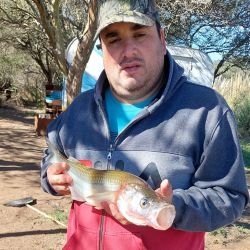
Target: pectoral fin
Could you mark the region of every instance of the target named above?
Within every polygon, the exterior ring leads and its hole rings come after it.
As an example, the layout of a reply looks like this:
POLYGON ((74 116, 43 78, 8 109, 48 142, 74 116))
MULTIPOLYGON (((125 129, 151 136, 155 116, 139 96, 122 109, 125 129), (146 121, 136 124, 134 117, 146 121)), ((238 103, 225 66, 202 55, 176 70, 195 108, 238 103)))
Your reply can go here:
POLYGON ((71 194, 72 201, 73 200, 78 200, 76 201, 86 202, 86 201, 83 196, 84 195, 79 194, 75 188, 71 186, 70 188, 71 194))
POLYGON ((110 192, 110 191, 108 192, 96 193, 85 197, 86 202, 90 205, 94 206, 98 209, 101 209, 102 207, 102 203, 105 202, 113 202, 115 198, 115 192, 110 192))

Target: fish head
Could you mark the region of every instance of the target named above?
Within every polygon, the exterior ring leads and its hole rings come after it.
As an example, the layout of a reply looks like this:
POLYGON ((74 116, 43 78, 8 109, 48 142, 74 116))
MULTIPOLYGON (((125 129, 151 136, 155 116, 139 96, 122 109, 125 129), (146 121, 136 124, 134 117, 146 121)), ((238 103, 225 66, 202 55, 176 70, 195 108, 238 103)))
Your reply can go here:
POLYGON ((174 220, 176 212, 175 211, 175 207, 166 200, 166 198, 158 194, 148 186, 145 186, 133 184, 128 184, 123 187, 118 196, 117 201, 117 205, 120 212, 127 220, 134 224, 139 225, 147 225, 159 230, 165 230, 169 228, 172 224, 174 220))

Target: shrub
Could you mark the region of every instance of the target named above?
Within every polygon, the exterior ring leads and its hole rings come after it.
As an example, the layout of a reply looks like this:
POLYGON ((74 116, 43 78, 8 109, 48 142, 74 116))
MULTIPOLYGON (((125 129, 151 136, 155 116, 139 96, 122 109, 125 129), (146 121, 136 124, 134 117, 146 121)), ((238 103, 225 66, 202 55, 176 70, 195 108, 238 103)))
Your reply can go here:
POLYGON ((239 135, 241 138, 246 137, 250 137, 250 75, 243 72, 239 72, 227 78, 219 77, 214 84, 214 88, 223 95, 234 112, 237 122, 239 135))
POLYGON ((239 135, 242 137, 249 137, 250 135, 250 98, 246 98, 242 100, 241 100, 235 104, 235 105, 233 108, 237 122, 238 126, 239 135))

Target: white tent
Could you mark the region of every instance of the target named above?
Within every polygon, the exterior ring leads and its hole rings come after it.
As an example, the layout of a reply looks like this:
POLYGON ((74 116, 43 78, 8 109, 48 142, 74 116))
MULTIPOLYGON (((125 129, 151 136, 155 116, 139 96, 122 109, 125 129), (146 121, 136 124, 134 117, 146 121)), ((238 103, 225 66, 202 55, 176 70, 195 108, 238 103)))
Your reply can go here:
POLYGON ((170 53, 174 58, 177 63, 184 68, 184 73, 187 77, 190 80, 195 83, 203 85, 210 87, 212 86, 214 75, 214 66, 212 61, 208 55, 201 51, 197 49, 187 48, 188 47, 172 46, 167 46, 167 48, 170 53))

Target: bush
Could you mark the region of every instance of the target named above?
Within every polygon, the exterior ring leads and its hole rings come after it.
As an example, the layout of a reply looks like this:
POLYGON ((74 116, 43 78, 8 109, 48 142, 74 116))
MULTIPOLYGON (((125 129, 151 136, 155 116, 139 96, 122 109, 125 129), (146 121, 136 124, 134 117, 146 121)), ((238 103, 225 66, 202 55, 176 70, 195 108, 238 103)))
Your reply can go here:
POLYGON ((242 138, 246 137, 250 137, 250 75, 243 72, 240 72, 235 74, 228 78, 219 77, 216 81, 214 85, 215 89, 223 95, 234 112, 236 119, 238 127, 239 136, 242 138))
POLYGON ((237 122, 238 126, 239 135, 242 137, 249 137, 250 135, 250 99, 248 98, 241 100, 238 102, 237 102, 233 108, 237 122))
POLYGON ((250 140, 249 138, 247 139, 241 140, 241 146, 243 154, 244 161, 245 163, 245 167, 250 170, 250 140))

